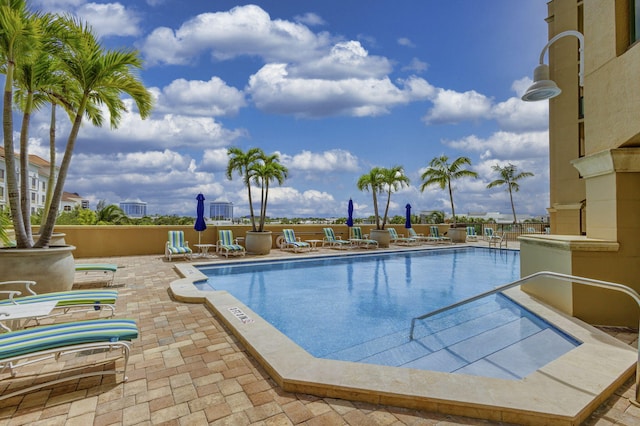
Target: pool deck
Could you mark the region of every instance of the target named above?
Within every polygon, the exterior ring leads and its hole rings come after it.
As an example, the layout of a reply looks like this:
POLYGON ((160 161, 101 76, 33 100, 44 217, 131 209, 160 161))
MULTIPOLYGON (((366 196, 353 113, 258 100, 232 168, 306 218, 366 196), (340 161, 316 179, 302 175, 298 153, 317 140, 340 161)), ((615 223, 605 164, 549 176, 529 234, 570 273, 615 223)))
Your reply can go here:
MULTIPOLYGON (((180 278, 174 266, 189 263, 182 260, 168 262, 159 255, 149 256, 84 259, 82 261, 115 263, 119 267, 114 283, 120 294, 117 304, 117 316, 137 319, 141 337, 133 341, 127 383, 119 383, 121 376, 84 379, 3 401, 0 407, 0 425, 87 425, 135 425, 139 424, 194 425, 210 424, 219 425, 439 425, 463 424, 467 425, 508 424, 441 413, 326 397, 320 397, 283 390, 224 324, 228 319, 216 316, 202 303, 179 303, 169 295, 169 285, 180 278)), ((625 425, 640 424, 640 408, 631 403, 635 394, 635 382, 630 378, 582 424, 591 425, 625 425)), ((637 334, 626 330, 608 329, 608 334, 637 349, 637 334)), ((47 364, 47 371, 61 370, 77 362, 69 359, 65 362, 47 364)), ((293 256, 298 257, 307 255, 273 250, 269 257, 293 256)), ((336 254, 337 250, 321 249, 311 254, 336 254)), ((78 287, 100 286, 100 283, 78 282, 78 287)), ((87 314, 74 314, 73 319, 83 319, 87 314)), ((216 257, 206 261, 220 262, 216 257)), ((407 247, 393 246, 398 251, 407 247)), ((232 261, 252 258, 248 257, 228 260, 232 261)), ((28 372, 33 366, 20 371, 28 372)))

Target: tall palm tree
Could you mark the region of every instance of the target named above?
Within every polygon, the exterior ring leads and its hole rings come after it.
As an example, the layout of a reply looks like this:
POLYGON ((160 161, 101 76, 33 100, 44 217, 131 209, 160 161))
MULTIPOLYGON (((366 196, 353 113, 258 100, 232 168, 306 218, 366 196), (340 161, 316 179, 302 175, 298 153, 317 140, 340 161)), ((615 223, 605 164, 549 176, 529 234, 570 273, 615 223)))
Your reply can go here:
POLYGON ((247 188, 251 222, 253 232, 257 231, 252 199, 251 182, 255 167, 257 163, 265 154, 260 148, 251 148, 244 152, 239 148, 233 147, 228 149, 227 153, 229 157, 226 173, 227 179, 231 180, 233 176, 234 172, 236 172, 242 176, 243 182, 247 188))
POLYGON ((392 192, 396 191, 405 185, 409 186, 410 182, 409 178, 404 174, 404 170, 402 166, 395 166, 388 169, 383 167, 383 188, 386 187, 387 191, 387 200, 382 225, 383 230, 388 218, 388 212, 390 204, 390 200, 392 192))
MULTIPOLYGON (((5 82, 3 100, 3 140, 4 144, 8 198, 17 247, 29 247, 31 243, 31 238, 27 230, 30 226, 28 218, 23 217, 23 211, 21 207, 17 170, 14 153, 15 149, 13 141, 13 92, 15 71, 18 64, 25 64, 34 63, 35 54, 40 48, 40 32, 34 15, 28 11, 25 0, 0 0, 0 56, 1 62, 0 67, 5 76, 5 82)), ((28 158, 22 154, 21 160, 26 159, 28 165, 28 158)))
POLYGON ((471 165, 471 160, 467 157, 459 157, 449 164, 449 158, 445 155, 441 155, 440 157, 436 157, 431 160, 426 171, 422 173, 421 178, 423 182, 420 188, 422 192, 429 186, 436 185, 443 189, 447 188, 449 195, 451 206, 454 227, 456 223, 455 207, 454 206, 452 181, 465 177, 478 178, 478 173, 464 168, 465 165, 471 165))
MULTIPOLYGON (((91 104, 103 104, 109 111, 111 128, 116 128, 126 107, 120 96, 124 92, 133 99, 140 115, 143 119, 150 115, 152 107, 152 96, 133 70, 142 68, 142 61, 137 51, 131 50, 104 50, 90 27, 70 17, 60 17, 58 23, 66 33, 75 35, 68 39, 60 56, 61 72, 65 73, 78 87, 81 96, 77 99, 74 121, 65 148, 47 217, 40 231, 40 238, 33 247, 44 247, 48 246, 54 226, 74 148, 84 115, 89 114, 91 104)), ((90 117, 94 125, 102 125, 102 114, 90 117)))
POLYGON ((499 173, 501 177, 491 182, 487 186, 489 189, 497 186, 501 186, 505 185, 509 194, 513 217, 513 223, 517 223, 517 221, 512 192, 518 192, 520 188, 518 182, 520 180, 526 177, 534 176, 534 174, 530 172, 521 172, 516 174, 517 167, 510 163, 503 167, 498 164, 491 166, 493 170, 499 173))
POLYGON ((259 162, 253 168, 254 173, 253 176, 254 181, 261 186, 261 200, 260 219, 258 232, 263 232, 266 219, 267 204, 270 182, 274 181, 281 185, 285 180, 288 175, 288 169, 283 165, 279 163, 279 154, 273 154, 269 155, 263 155, 259 162))
POLYGON ((381 226, 378 205, 378 201, 377 197, 378 193, 382 192, 385 178, 384 169, 380 167, 373 167, 369 172, 361 176, 360 177, 357 182, 357 188, 362 191, 371 191, 373 199, 374 214, 376 222, 376 229, 383 229, 381 226))

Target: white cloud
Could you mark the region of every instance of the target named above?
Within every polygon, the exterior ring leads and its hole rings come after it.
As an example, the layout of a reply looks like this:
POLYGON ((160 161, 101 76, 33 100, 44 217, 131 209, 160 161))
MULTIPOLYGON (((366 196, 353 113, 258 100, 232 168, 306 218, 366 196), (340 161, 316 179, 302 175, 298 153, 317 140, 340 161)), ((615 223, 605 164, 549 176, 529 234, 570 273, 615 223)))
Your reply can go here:
POLYGON ((445 141, 444 144, 462 152, 476 152, 481 153, 484 158, 489 158, 513 161, 517 159, 529 158, 533 157, 544 158, 548 156, 548 131, 519 133, 500 131, 491 135, 489 138, 483 139, 473 135, 454 141, 445 141))
POLYGON ((272 113, 289 114, 305 117, 317 117, 333 115, 374 116, 388 113, 389 108, 425 97, 424 90, 430 85, 416 78, 408 80, 403 88, 398 88, 388 78, 374 79, 357 79, 353 78, 338 80, 307 79, 290 77, 286 64, 268 64, 250 78, 247 91, 258 108, 272 113))
POLYGON ((294 21, 310 26, 316 26, 325 25, 326 23, 323 18, 318 15, 314 13, 308 12, 308 13, 294 17, 294 21))
POLYGON ((161 94, 156 93, 157 99, 154 111, 158 113, 167 113, 177 111, 181 114, 211 116, 236 115, 240 108, 246 105, 243 92, 235 88, 228 86, 224 81, 217 77, 213 77, 208 81, 177 79, 163 88, 161 94))
POLYGON ((103 36, 135 36, 140 34, 140 30, 139 25, 140 19, 133 11, 126 9, 121 3, 106 3, 102 4, 94 3, 86 3, 75 10, 76 15, 91 25, 98 35, 103 36))
POLYGON ((439 89, 433 101, 434 106, 423 119, 428 124, 458 123, 464 121, 470 120, 472 121, 487 117, 491 110, 491 99, 473 90, 462 93, 451 90, 439 89))
POLYGON ((408 38, 404 37, 400 37, 402 38, 398 38, 397 41, 398 45, 406 47, 415 47, 414 43, 408 38))
POLYGON ((261 57, 268 61, 296 61, 318 55, 315 51, 328 45, 327 35, 323 33, 316 35, 304 25, 282 20, 272 20, 268 13, 256 5, 237 6, 226 12, 203 13, 186 22, 175 31, 165 27, 156 28, 143 42, 142 50, 149 64, 187 64, 202 52, 207 51, 215 58, 223 60, 245 55, 252 55, 261 57))
POLYGON ((403 71, 411 71, 417 73, 421 73, 425 72, 428 68, 429 64, 420 60, 419 59, 414 57, 409 64, 403 67, 402 68, 403 71))
POLYGON ((351 153, 343 150, 336 149, 319 153, 315 153, 305 150, 298 154, 292 155, 281 154, 281 163, 291 170, 297 170, 311 172, 323 172, 323 173, 344 171, 349 172, 355 172, 359 170, 357 157, 351 153))

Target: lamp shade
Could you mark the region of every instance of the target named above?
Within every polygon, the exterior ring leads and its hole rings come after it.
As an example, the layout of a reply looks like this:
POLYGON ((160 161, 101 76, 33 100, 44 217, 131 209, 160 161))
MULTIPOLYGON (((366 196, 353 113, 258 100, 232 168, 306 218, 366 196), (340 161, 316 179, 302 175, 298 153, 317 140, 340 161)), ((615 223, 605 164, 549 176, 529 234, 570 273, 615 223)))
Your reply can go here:
POLYGON ((554 81, 549 79, 549 67, 545 64, 539 64, 534 71, 534 82, 527 90, 521 99, 524 101, 537 101, 549 99, 559 95, 561 90, 554 81))

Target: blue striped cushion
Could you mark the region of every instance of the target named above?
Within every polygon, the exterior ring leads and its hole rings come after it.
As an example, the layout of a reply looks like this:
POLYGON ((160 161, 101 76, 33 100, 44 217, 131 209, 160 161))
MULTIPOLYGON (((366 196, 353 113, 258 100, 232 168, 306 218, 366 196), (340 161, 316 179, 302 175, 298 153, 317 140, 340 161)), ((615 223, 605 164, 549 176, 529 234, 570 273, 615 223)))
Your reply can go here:
POLYGON ((236 244, 225 244, 220 246, 230 251, 240 251, 244 250, 243 246, 236 244))
POLYGON ((77 344, 103 342, 114 342, 122 340, 131 340, 138 337, 138 331, 135 321, 131 319, 104 319, 98 320, 84 321, 37 327, 0 334, 0 359, 5 359, 10 357, 34 353, 48 349, 61 348, 77 344))
MULTIPOLYGON (((73 290, 71 291, 46 293, 35 295, 30 295, 22 297, 17 297, 13 300, 21 304, 28 303, 33 303, 54 300, 58 301, 57 306, 87 305, 88 304, 115 304, 118 294, 117 290, 73 290)), ((12 304, 11 299, 0 300, 0 306, 12 304)))
POLYGON ((188 247, 183 247, 169 246, 168 249, 170 252, 175 254, 180 253, 190 253, 193 251, 188 247))

